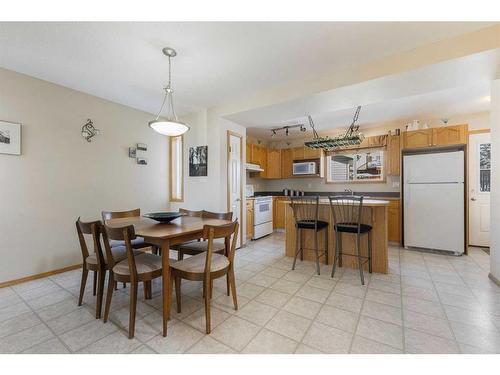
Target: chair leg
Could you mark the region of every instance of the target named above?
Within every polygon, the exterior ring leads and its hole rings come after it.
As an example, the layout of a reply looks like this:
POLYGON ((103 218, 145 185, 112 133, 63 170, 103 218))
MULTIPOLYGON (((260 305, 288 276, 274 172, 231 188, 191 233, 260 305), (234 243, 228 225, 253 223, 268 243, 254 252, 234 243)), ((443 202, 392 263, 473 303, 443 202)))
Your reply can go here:
POLYGON ((93 274, 93 296, 96 296, 97 292, 97 277, 98 272, 96 271, 94 271, 93 274))
POLYGON ((329 258, 328 255, 329 248, 328 247, 328 230, 326 227, 325 232, 325 240, 324 244, 325 250, 325 264, 328 265, 329 258))
POLYGON ((369 273, 372 273, 372 234, 370 230, 368 233, 368 257, 369 273))
POLYGON ((339 259, 339 250, 340 246, 339 241, 339 235, 337 231, 334 232, 335 236, 335 243, 334 256, 332 269, 331 276, 333 279, 335 272, 337 263, 339 259))
POLYGON ((178 250, 177 255, 178 260, 177 258, 178 261, 184 260, 183 259, 184 254, 182 250, 178 250))
POLYGON ((136 308, 137 304, 137 300, 138 282, 137 281, 135 282, 131 282, 130 293, 130 302, 129 323, 129 339, 132 339, 134 336, 135 330, 136 308))
POLYGON ((122 287, 125 288, 126 288, 126 283, 124 283, 126 282, 122 283, 122 287))
POLYGON ((108 282, 108 287, 106 297, 106 301, 104 315, 104 323, 106 323, 108 319, 111 302, 114 289, 114 286, 117 284, 115 283, 112 271, 109 271, 108 282))
POLYGON ((144 281, 143 286, 144 284, 144 295, 146 300, 148 300, 152 299, 152 282, 150 281, 144 281))
POLYGON ((297 257, 300 251, 300 229, 298 228, 296 228, 296 243, 295 254, 293 263, 292 268, 293 271, 295 268, 297 257))
POLYGON ((116 282, 114 282, 114 290, 117 291, 118 289, 118 283, 116 282))
POLYGON ((338 234, 339 252, 339 256, 338 263, 339 267, 342 267, 342 234, 341 232, 337 232, 338 234))
POLYGON ((203 285, 204 285, 205 293, 205 308, 206 328, 206 333, 210 335, 211 329, 211 325, 210 304, 210 298, 211 292, 210 288, 211 284, 211 280, 204 280, 203 285))
POLYGON ((226 277, 226 288, 227 296, 230 296, 230 283, 229 274, 227 274, 226 277))
POLYGON ((319 255, 318 240, 318 233, 319 232, 315 231, 314 238, 315 251, 316 265, 316 270, 318 275, 320 275, 319 255))
POLYGON ((82 268, 82 276, 81 281, 79 298, 78 302, 78 306, 81 306, 82 304, 84 293, 85 288, 87 280, 88 272, 88 271, 84 264, 82 268))
POLYGON ((231 292, 233 301, 234 309, 237 310, 238 310, 238 306, 236 289, 236 285, 233 267, 231 265, 231 268, 228 273, 228 280, 230 280, 231 292))
POLYGON ((176 299, 177 313, 181 313, 181 278, 177 276, 175 278, 175 285, 176 299))
POLYGON ((304 255, 303 240, 302 233, 303 232, 299 231, 299 243, 301 252, 300 253, 300 258, 302 262, 304 259, 304 255))
POLYGON ((102 269, 104 270, 99 271, 98 280, 97 298, 96 305, 96 319, 100 319, 101 317, 102 306, 104 290, 104 285, 106 273, 106 269, 102 269))
POLYGON ((359 233, 356 237, 356 248, 358 260, 358 264, 360 275, 362 285, 364 285, 363 263, 362 261, 360 249, 360 237, 359 233))

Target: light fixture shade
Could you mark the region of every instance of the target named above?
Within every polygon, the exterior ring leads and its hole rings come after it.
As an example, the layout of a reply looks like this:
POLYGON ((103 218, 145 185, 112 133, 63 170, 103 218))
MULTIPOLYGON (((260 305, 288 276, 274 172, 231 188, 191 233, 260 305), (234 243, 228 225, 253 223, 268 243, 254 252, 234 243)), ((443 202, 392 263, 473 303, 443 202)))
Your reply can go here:
POLYGON ((155 120, 149 122, 149 126, 154 130, 159 133, 163 135, 170 136, 178 136, 183 134, 189 130, 189 127, 183 123, 178 121, 171 121, 159 119, 155 120))

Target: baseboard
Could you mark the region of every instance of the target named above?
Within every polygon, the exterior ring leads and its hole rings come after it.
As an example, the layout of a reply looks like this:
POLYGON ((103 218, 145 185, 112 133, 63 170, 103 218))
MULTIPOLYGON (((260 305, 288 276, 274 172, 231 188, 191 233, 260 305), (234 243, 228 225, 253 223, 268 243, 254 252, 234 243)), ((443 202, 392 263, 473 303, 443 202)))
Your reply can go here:
POLYGON ((488 275, 489 279, 493 281, 496 285, 500 287, 500 280, 498 279, 490 273, 488 275))
POLYGON ((83 267, 82 266, 81 264, 77 264, 75 265, 74 265, 58 269, 42 273, 21 278, 0 283, 0 288, 2 288, 34 280, 42 278, 69 271, 79 268, 83 267))

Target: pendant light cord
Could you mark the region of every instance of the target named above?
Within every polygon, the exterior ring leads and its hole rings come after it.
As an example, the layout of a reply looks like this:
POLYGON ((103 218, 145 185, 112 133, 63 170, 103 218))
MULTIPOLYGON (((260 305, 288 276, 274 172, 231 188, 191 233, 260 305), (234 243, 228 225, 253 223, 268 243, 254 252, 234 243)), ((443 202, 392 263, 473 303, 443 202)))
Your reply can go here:
POLYGON ((156 122, 159 118, 166 102, 169 92, 168 90, 171 90, 171 58, 172 57, 168 56, 169 67, 168 74, 168 84, 166 88, 165 89, 165 94, 159 111, 155 119, 156 122))

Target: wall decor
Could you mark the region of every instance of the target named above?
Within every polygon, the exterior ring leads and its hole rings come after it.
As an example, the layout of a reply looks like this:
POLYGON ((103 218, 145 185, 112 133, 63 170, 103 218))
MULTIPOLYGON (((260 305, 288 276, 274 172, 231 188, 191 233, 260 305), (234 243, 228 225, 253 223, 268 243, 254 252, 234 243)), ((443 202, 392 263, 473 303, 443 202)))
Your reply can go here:
POLYGON ((139 157, 136 158, 137 164, 143 165, 147 165, 147 158, 139 157))
POLYGON ((208 176, 208 146, 197 146, 195 147, 189 147, 189 176, 208 176))
POLYGON ((147 144, 139 143, 137 143, 137 150, 142 151, 147 151, 147 144))
POLYGON ((129 157, 132 158, 136 158, 137 154, 136 148, 132 147, 129 147, 129 157))
POLYGON ((21 155, 21 124, 3 121, 0 121, 0 153, 7 154, 17 155, 21 155))
POLYGON ((82 126, 81 133, 82 137, 83 137, 88 141, 86 142, 91 142, 94 137, 100 134, 100 130, 94 127, 91 119, 87 119, 87 122, 82 126))

